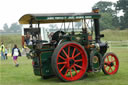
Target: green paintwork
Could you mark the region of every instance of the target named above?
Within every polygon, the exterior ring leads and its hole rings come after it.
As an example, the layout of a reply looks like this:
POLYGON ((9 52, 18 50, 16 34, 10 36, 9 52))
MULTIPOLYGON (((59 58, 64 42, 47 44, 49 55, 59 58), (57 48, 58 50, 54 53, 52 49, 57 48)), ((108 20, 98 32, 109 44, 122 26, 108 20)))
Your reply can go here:
POLYGON ((40 68, 39 57, 35 57, 34 56, 33 61, 37 64, 33 66, 33 68, 34 74, 40 76, 40 68))
POLYGON ((100 18, 100 14, 91 12, 89 13, 56 13, 50 14, 52 13, 46 14, 26 14, 22 16, 19 20, 19 23, 22 24, 30 24, 31 20, 33 20, 32 23, 33 24, 37 24, 39 22, 43 24, 44 23, 61 23, 65 21, 65 22, 69 22, 76 21, 77 22, 84 19, 99 19, 100 18))
POLYGON ((40 57, 41 59, 41 69, 42 73, 41 71, 42 75, 48 76, 53 75, 53 73, 51 65, 51 59, 53 52, 54 51, 50 50, 44 51, 44 49, 41 53, 40 57))
POLYGON ((88 34, 76 34, 78 35, 74 35, 71 37, 71 41, 74 41, 80 43, 82 45, 88 44, 88 34))
POLYGON ((53 53, 53 49, 42 49, 40 50, 41 52, 40 56, 41 62, 40 61, 41 65, 41 72, 43 76, 48 76, 53 75, 53 73, 51 65, 51 58, 53 53))
POLYGON ((39 16, 35 17, 35 20, 58 20, 71 19, 85 19, 83 18, 87 19, 98 18, 101 16, 50 16, 46 17, 39 16))
MULTIPOLYGON (((40 49, 40 56, 37 57, 37 56, 33 58, 32 58, 35 63, 36 61, 36 65, 33 66, 34 72, 35 75, 40 76, 48 76, 53 75, 53 73, 51 65, 51 58, 53 53, 53 49, 48 48, 46 49, 40 49)), ((44 47, 45 48, 48 46, 44 47)))
POLYGON ((98 69, 99 68, 101 64, 101 60, 102 56, 99 52, 99 51, 96 50, 98 49, 93 49, 92 53, 91 51, 91 56, 89 57, 92 57, 97 56, 98 60, 97 63, 93 63, 93 68, 98 69))

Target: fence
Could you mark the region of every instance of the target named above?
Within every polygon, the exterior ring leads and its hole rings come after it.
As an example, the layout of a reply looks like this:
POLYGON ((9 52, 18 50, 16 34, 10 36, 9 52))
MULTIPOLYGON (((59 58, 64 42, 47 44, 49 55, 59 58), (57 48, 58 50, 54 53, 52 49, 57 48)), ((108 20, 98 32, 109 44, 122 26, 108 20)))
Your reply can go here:
POLYGON ((124 40, 126 41, 108 41, 109 49, 111 52, 112 48, 128 48, 128 40, 124 40))

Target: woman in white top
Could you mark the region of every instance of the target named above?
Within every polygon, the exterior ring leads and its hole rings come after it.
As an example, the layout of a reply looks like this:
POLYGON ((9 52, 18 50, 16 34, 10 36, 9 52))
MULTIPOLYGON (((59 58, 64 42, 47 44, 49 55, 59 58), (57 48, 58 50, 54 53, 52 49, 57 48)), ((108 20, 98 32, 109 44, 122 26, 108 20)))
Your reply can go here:
POLYGON ((12 50, 13 61, 14 61, 16 67, 20 66, 19 65, 17 61, 19 55, 20 57, 21 55, 21 53, 19 49, 16 44, 15 44, 13 49, 12 50))

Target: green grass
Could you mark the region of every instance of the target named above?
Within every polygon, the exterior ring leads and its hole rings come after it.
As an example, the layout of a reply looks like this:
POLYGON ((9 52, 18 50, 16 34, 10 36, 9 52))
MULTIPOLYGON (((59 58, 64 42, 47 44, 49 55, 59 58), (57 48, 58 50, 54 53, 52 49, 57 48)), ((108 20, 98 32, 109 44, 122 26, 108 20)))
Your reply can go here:
POLYGON ((0 35, 0 45, 2 41, 6 47, 7 46, 9 48, 11 48, 15 45, 13 44, 17 44, 19 48, 20 46, 21 48, 21 34, 11 34, 7 35, 0 35))
POLYGON ((117 73, 117 74, 109 76, 108 75, 104 75, 102 71, 98 73, 90 73, 89 72, 88 77, 84 78, 84 79, 72 82, 62 82, 56 77, 51 78, 46 80, 42 79, 38 76, 35 76, 33 73, 33 69, 31 63, 31 59, 27 59, 26 57, 19 57, 18 61, 19 61, 20 66, 19 67, 15 67, 13 61, 12 62, 12 57, 9 57, 9 59, 4 61, 0 61, 0 85, 72 85, 70 84, 75 85, 127 85, 128 83, 128 67, 127 69, 128 61, 128 48, 112 48, 111 51, 113 51, 118 56, 120 63, 119 69, 117 73))
POLYGON ((104 34, 104 38, 102 38, 103 40, 108 41, 117 41, 128 40, 128 30, 112 30, 106 29, 108 30, 101 31, 101 34, 104 34))
MULTIPOLYGON (((1 61, 0 59, 0 85, 72 85, 70 84, 79 85, 127 85, 128 83, 128 66, 127 68, 128 62, 128 48, 112 48, 111 51, 112 51, 117 54, 118 58, 119 58, 120 64, 119 70, 117 74, 109 76, 104 75, 103 72, 95 73, 90 73, 89 72, 88 77, 84 78, 84 79, 72 82, 61 82, 58 78, 54 77, 46 80, 42 79, 38 76, 35 76, 33 72, 33 69, 31 63, 31 59, 27 59, 26 57, 19 57, 18 61, 19 61, 20 66, 17 68, 15 67, 13 62, 12 57, 9 57, 9 59, 5 61, 1 61)), ((107 30, 100 32, 106 35, 105 36, 103 39, 103 40, 107 41, 111 41, 111 40, 115 41, 124 40, 128 40, 128 30, 121 30, 123 31, 117 30, 107 30)), ((21 48, 21 35, 0 35, 0 42, 3 41, 6 47, 7 45, 10 48, 12 48, 14 44, 17 44, 19 48, 20 46, 21 48)), ((109 51, 111 49, 107 50, 109 51)))

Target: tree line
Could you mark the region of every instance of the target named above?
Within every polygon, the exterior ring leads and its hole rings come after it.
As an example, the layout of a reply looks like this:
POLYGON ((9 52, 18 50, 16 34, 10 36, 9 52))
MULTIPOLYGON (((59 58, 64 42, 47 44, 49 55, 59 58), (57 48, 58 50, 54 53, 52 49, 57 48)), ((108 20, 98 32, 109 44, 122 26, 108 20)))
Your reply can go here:
MULTIPOLYGON (((99 8, 100 12, 99 12, 101 15, 100 24, 100 28, 101 30, 110 29, 119 29, 121 30, 128 29, 128 0, 119 0, 115 3, 106 1, 100 1, 95 4, 92 8, 99 8), (119 12, 122 11, 123 15, 119 16, 117 16, 121 13, 119 12)), ((5 32, 15 32, 13 33, 21 32, 22 25, 20 25, 17 23, 12 23, 10 27, 9 27, 7 23, 5 23, 3 27, 5 32)), ((74 26, 80 27, 81 25, 81 23, 78 23, 74 26)), ((49 27, 57 27, 55 26, 49 25, 49 27)))
POLYGON ((16 22, 14 23, 12 23, 10 27, 9 27, 7 23, 5 23, 3 27, 4 31, 4 32, 9 33, 21 33, 22 29, 22 25, 20 25, 16 22))
POLYGON ((128 29, 128 0, 118 0, 116 3, 104 1, 100 1, 96 3, 93 7, 94 8, 99 8, 101 16, 100 22, 100 26, 101 30, 110 29, 119 29, 121 30, 128 29), (117 16, 119 15, 122 10, 122 14, 123 13, 121 16, 117 16))

